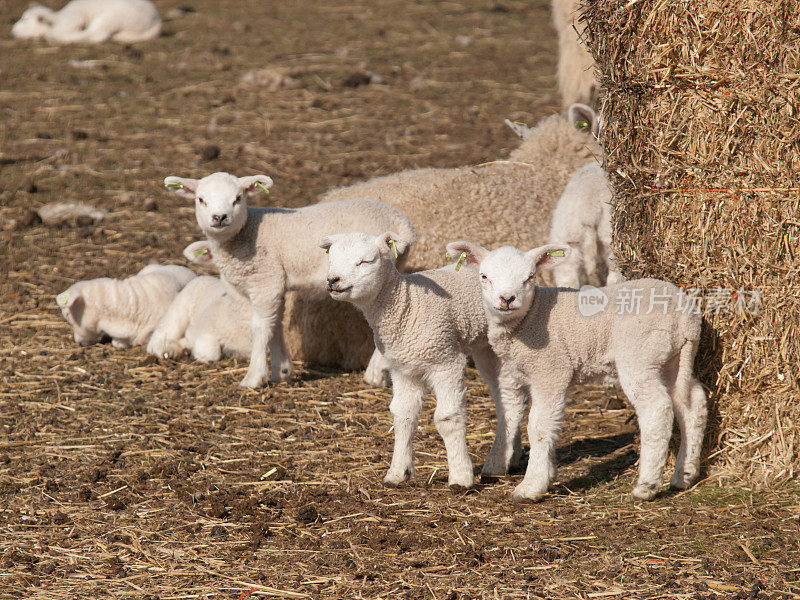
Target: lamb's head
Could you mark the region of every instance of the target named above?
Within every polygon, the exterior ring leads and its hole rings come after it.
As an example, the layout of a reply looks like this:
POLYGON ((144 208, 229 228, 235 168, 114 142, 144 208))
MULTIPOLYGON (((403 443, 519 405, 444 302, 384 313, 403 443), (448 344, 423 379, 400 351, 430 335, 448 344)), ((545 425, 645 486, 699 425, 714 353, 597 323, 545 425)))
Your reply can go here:
POLYGON ((65 291, 56 296, 56 302, 63 316, 72 328, 75 342, 82 346, 90 345, 101 341, 103 334, 97 329, 98 319, 91 307, 91 303, 86 302, 84 286, 79 282, 71 286, 65 291))
POLYGON ((265 175, 256 175, 238 178, 230 174, 218 172, 198 180, 171 176, 164 180, 165 186, 183 197, 195 199, 196 216, 198 224, 203 232, 208 236, 221 241, 231 238, 241 230, 247 220, 247 200, 250 195, 257 193, 259 189, 264 191, 273 185, 272 179, 265 175))
POLYGON ((46 7, 34 4, 27 9, 11 29, 11 37, 22 39, 27 38, 37 38, 45 36, 52 28, 54 12, 46 7))
POLYGON ((329 253, 329 265, 327 279, 327 289, 332 298, 358 304, 371 301, 378 293, 384 280, 392 271, 396 271, 395 260, 408 248, 408 243, 395 233, 390 231, 377 236, 361 232, 355 232, 325 236, 318 245, 329 253))
POLYGON ((566 259, 570 251, 570 247, 566 245, 550 244, 525 252, 510 246, 505 246, 492 251, 468 242, 453 242, 447 246, 448 252, 454 256, 464 255, 466 264, 478 267, 484 303, 489 319, 498 322, 522 318, 530 309, 535 295, 537 274, 540 270, 552 268, 566 259))

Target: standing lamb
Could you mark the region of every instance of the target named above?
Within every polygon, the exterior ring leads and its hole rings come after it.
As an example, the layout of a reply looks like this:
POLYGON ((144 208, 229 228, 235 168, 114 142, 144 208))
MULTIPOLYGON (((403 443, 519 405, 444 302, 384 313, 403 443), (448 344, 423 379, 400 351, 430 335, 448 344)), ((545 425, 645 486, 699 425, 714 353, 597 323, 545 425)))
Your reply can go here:
POLYGON ((553 212, 549 240, 553 244, 568 244, 572 250, 566 260, 553 269, 553 278, 556 286, 578 288, 583 284, 600 285, 611 285, 624 280, 617 269, 611 245, 612 230, 611 223, 612 210, 610 185, 600 164, 594 161, 578 169, 569 181, 553 212))
MULTIPOLYGON (((283 331, 284 296, 287 290, 301 291, 305 295, 320 297, 325 291, 326 259, 316 251, 317 241, 326 233, 348 231, 358 229, 379 232, 390 228, 399 231, 411 245, 417 238, 411 221, 396 209, 374 200, 350 200, 295 209, 248 207, 246 199, 260 188, 265 190, 272 185, 271 177, 260 175, 238 178, 227 173, 215 173, 198 180, 170 176, 165 179, 165 185, 184 197, 195 199, 197 222, 207 237, 214 261, 223 278, 249 299, 252 309, 252 331, 253 341, 248 372, 240 385, 253 388, 261 386, 267 378, 267 346, 272 358, 270 381, 285 381, 293 375, 293 368, 285 346, 283 331)), ((399 259, 405 261, 405 249, 399 259)))
POLYGON ((586 26, 578 20, 581 0, 552 0, 552 21, 558 37, 558 60, 556 77, 564 108, 575 102, 590 104, 595 100, 598 91, 598 83, 596 78, 594 61, 585 44, 586 26))
POLYGON ((175 297, 196 275, 185 267, 173 265, 148 265, 133 276, 123 280, 102 278, 77 282, 56 297, 57 304, 68 323, 72 326, 75 340, 79 345, 90 345, 98 342, 105 336, 109 336, 115 348, 126 348, 145 343, 175 297))
POLYGON ((456 488, 470 488, 475 481, 466 442, 465 368, 468 354, 487 383, 498 410, 498 433, 483 469, 484 475, 502 475, 519 460, 521 449, 518 432, 506 426, 507 417, 502 408, 507 406, 520 411, 520 417, 510 416, 510 422, 519 421, 525 400, 522 389, 500 373, 500 366, 488 343, 487 324, 481 301, 477 275, 471 267, 456 272, 453 266, 403 275, 395 267, 395 254, 404 250, 407 244, 399 234, 389 232, 376 236, 360 232, 325 236, 319 244, 329 254, 328 289, 332 299, 351 303, 361 310, 374 333, 375 344, 389 368, 393 385, 393 397, 390 407, 394 420, 395 445, 391 466, 383 482, 394 486, 413 477, 415 473, 412 443, 426 387, 431 387, 436 398, 434 422, 445 443, 449 470, 449 486, 456 488))
POLYGON ((505 367, 517 372, 515 376, 528 385, 532 401, 527 432, 531 446, 527 471, 514 493, 514 500, 537 500, 544 495, 555 476, 555 446, 564 416, 566 390, 575 379, 616 374, 636 412, 641 434, 640 475, 631 495, 636 499, 651 500, 659 492, 673 426, 673 410, 681 432, 681 443, 671 484, 674 488, 685 489, 697 478, 707 412, 705 391, 693 374, 693 364, 700 336, 701 316, 677 287, 661 280, 642 279, 582 292, 560 288, 538 288, 535 284, 537 272, 562 262, 570 251, 568 246, 548 245, 525 252, 506 246, 491 252, 465 241, 448 244, 449 253, 466 253, 466 261, 479 267, 482 295, 487 315, 490 343, 505 367))
MULTIPOLYGON (((252 345, 250 325, 252 313, 249 301, 223 280, 217 277, 201 276, 191 281, 176 297, 152 334, 147 347, 148 352, 160 357, 165 356, 173 358, 188 350, 196 360, 203 362, 214 362, 224 357, 249 358, 252 345)), ((208 241, 201 241, 189 245, 184 251, 184 256, 192 262, 207 266, 214 263, 208 241)))
POLYGON ((12 28, 11 35, 17 38, 43 38, 55 43, 78 43, 82 42, 99 43, 109 40, 124 43, 131 43, 153 39, 161 34, 162 23, 156 7, 148 0, 73 0, 58 12, 40 5, 34 5, 27 9, 20 19, 12 28))
MULTIPOLYGON (((512 123, 512 128, 523 140, 507 159, 474 166, 410 170, 331 190, 321 197, 321 202, 358 198, 370 198, 387 203, 407 215, 416 226, 419 239, 405 267, 408 271, 437 268, 443 264, 441 239, 475 238, 498 246, 516 239, 532 247, 547 243, 552 212, 568 180, 577 169, 603 154, 594 136, 600 123, 593 110, 585 105, 574 105, 566 116, 555 115, 545 118, 532 128, 512 123)), ((292 350, 307 360, 338 365, 348 368, 363 367, 372 351, 369 328, 360 317, 356 322, 352 313, 343 314, 332 300, 298 296, 289 300, 288 341, 292 350), (349 341, 347 347, 339 343, 342 338, 349 341)), ((364 376, 370 384, 379 385, 382 379, 378 370, 372 370, 364 376)))

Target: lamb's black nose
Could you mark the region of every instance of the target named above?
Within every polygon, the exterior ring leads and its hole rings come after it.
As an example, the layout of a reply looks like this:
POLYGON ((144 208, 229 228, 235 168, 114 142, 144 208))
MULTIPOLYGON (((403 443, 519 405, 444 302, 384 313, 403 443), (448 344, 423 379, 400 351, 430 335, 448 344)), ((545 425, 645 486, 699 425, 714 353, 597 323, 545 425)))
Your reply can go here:
POLYGON ((505 303, 506 307, 509 307, 512 302, 516 299, 516 295, 512 295, 507 298, 505 297, 500 296, 500 298, 501 302, 505 303))
POLYGON ((333 289, 333 287, 336 283, 340 281, 340 277, 331 277, 327 279, 328 289, 333 289))
POLYGON ((227 214, 214 214, 211 216, 213 224, 218 225, 223 224, 227 218, 227 214))

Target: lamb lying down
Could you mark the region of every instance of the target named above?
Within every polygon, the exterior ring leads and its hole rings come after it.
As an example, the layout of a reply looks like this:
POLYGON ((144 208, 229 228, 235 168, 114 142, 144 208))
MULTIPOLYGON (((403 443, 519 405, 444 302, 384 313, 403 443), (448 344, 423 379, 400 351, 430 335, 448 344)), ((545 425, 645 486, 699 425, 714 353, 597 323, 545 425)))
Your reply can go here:
POLYGON ((82 346, 100 342, 104 336, 109 336, 115 348, 126 348, 146 342, 176 296, 196 276, 189 268, 173 265, 148 265, 135 275, 122 280, 107 278, 100 278, 77 282, 55 298, 64 317, 73 329, 75 341, 82 346))
POLYGON ((35 4, 26 10, 20 19, 12 28, 11 35, 16 38, 44 38, 51 42, 64 43, 78 43, 82 42, 99 43, 110 39, 117 42, 130 43, 153 39, 160 35, 162 24, 157 8, 148 0, 73 0, 59 11, 54 11, 46 7, 35 4))
POLYGON ((700 336, 701 317, 677 286, 656 279, 641 279, 581 292, 562 288, 537 288, 534 283, 537 271, 555 266, 565 259, 570 247, 552 244, 525 252, 506 246, 490 252, 466 241, 448 244, 450 254, 465 252, 467 262, 479 266, 482 294, 487 316, 490 344, 503 364, 528 385, 532 401, 527 432, 531 447, 527 471, 514 493, 514 500, 537 500, 544 495, 555 476, 555 446, 564 416, 566 388, 577 378, 609 375, 616 371, 624 391, 636 411, 641 434, 639 479, 632 493, 634 499, 651 500, 659 491, 675 414, 682 436, 671 485, 684 490, 697 478, 707 412, 705 391, 693 374, 693 364, 700 336), (589 293, 595 301, 585 301, 589 293))
MULTIPOLYGON (((220 278, 205 276, 199 276, 189 283, 174 300, 154 331, 147 346, 147 351, 157 356, 177 357, 185 350, 189 351, 196 360, 203 362, 214 362, 224 357, 249 358, 252 344, 250 325, 252 313, 249 300, 220 278)), ((212 265, 213 260, 208 242, 200 241, 189 245, 184 251, 185 257, 196 264, 212 265)))

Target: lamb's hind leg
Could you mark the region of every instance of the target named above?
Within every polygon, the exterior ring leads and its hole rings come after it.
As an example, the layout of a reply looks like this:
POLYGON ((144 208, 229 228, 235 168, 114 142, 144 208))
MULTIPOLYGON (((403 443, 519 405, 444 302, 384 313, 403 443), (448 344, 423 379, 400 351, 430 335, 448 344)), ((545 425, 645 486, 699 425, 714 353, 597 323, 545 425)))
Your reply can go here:
POLYGON ((419 413, 421 409, 424 391, 421 383, 407 374, 394 370, 392 374, 393 386, 393 396, 390 406, 390 410, 393 416, 394 440, 394 449, 390 468, 383 480, 386 485, 395 486, 408 480, 415 476, 413 448, 413 438, 416 430, 419 413))
POLYGON ((487 384, 496 409, 497 429, 494 441, 482 469, 482 477, 498 477, 507 473, 509 469, 518 465, 521 455, 521 424, 524 411, 525 398, 523 385, 512 377, 491 349, 487 348, 473 355, 475 366, 487 384))
POLYGON ((565 411, 567 382, 562 385, 555 385, 551 388, 535 387, 535 383, 530 385, 531 405, 528 424, 528 434, 530 445, 529 461, 524 480, 513 490, 512 499, 516 502, 537 501, 545 495, 556 474, 555 447, 563 421, 565 411))
POLYGON ((667 457, 669 441, 672 433, 673 415, 672 400, 658 370, 654 368, 640 369, 618 365, 621 386, 635 409, 640 430, 641 443, 639 473, 638 481, 632 492, 633 498, 639 500, 652 500, 661 489, 663 471, 667 457))
POLYGON ((436 399, 436 407, 434 415, 434 422, 444 442, 447 454, 449 474, 448 483, 452 489, 468 489, 474 485, 473 465, 469 456, 466 438, 466 387, 464 379, 464 370, 466 366, 466 356, 449 363, 447 367, 429 374, 430 380, 436 399))
POLYGON ((280 303, 273 326, 268 346, 270 355, 271 369, 270 381, 275 382, 286 381, 292 378, 294 371, 290 356, 286 348, 283 325, 284 305, 284 299, 280 298, 280 303))

